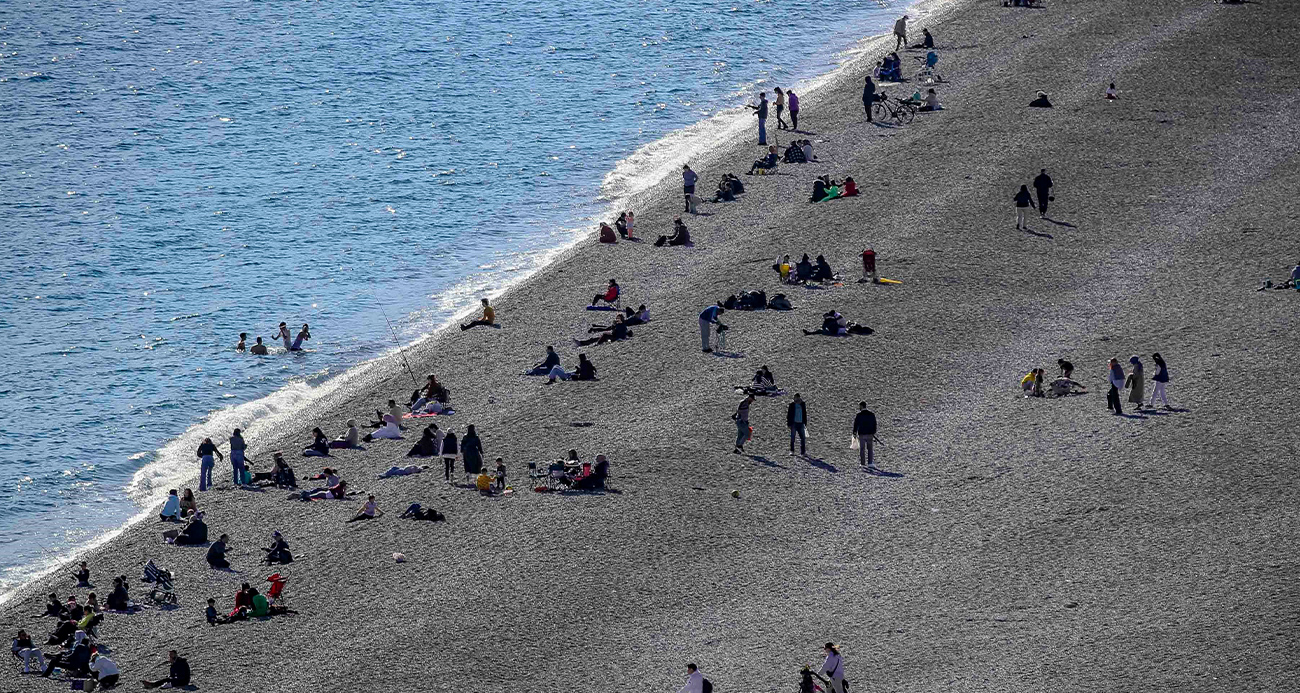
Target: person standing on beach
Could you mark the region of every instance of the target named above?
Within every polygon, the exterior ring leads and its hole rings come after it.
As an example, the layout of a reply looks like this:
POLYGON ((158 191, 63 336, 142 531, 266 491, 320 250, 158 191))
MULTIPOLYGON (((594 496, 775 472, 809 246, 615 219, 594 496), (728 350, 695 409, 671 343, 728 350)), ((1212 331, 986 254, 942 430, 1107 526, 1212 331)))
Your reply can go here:
POLYGON ((792 90, 788 90, 786 94, 788 101, 790 115, 791 119, 790 130, 794 131, 798 131, 798 114, 800 109, 798 96, 792 90))
POLYGON ((280 322, 277 337, 282 340, 286 351, 291 350, 292 346, 291 338, 292 338, 286 322, 280 322))
POLYGON ((695 191, 695 185, 698 179, 697 175, 688 165, 683 164, 683 188, 685 201, 686 213, 692 213, 691 199, 695 191))
POLYGON ((246 466, 245 454, 246 444, 242 436, 241 429, 235 428, 229 439, 230 447, 230 461, 232 465, 233 477, 233 481, 234 485, 239 486, 243 485, 244 474, 246 466))
POLYGON ((1040 174, 1034 179, 1032 183, 1037 194, 1038 206, 1040 213, 1040 218, 1045 218, 1050 198, 1050 191, 1053 186, 1052 180, 1044 168, 1040 170, 1040 174))
POLYGON ((1145 400, 1144 393, 1145 380, 1144 375, 1144 367, 1138 356, 1134 354, 1129 361, 1133 368, 1126 381, 1126 384, 1130 391, 1128 401, 1136 405, 1135 409, 1140 410, 1145 400))
POLYGON ((766 128, 765 124, 768 116, 768 104, 766 92, 760 92, 760 101, 758 105, 748 105, 751 109, 755 110, 758 120, 758 144, 761 146, 766 146, 766 128))
POLYGON ((687 666, 688 677, 684 685, 677 690, 676 693, 704 693, 704 688, 705 680, 694 663, 688 663, 687 666))
POLYGON ((1150 407, 1154 408, 1156 398, 1159 397, 1167 410, 1169 406, 1166 395, 1166 388, 1169 381, 1169 376, 1167 366, 1162 356, 1158 352, 1152 354, 1152 359, 1158 370, 1152 379, 1153 383, 1153 393, 1150 404, 1150 407))
POLYGON ((776 95, 776 108, 778 124, 778 129, 788 129, 782 118, 783 112, 785 108, 786 98, 785 94, 780 87, 775 87, 774 91, 776 95))
POLYGON ((1034 204, 1027 186, 1023 185, 1013 198, 1016 208, 1017 230, 1028 230, 1026 218, 1026 210, 1034 204))
POLYGON ((749 417, 750 405, 754 402, 755 398, 751 393, 739 404, 736 411, 732 416, 736 423, 737 431, 737 435, 735 447, 732 452, 735 454, 744 454, 744 444, 750 436, 749 417))
POLYGON ((212 474, 215 463, 213 458, 216 457, 224 460, 224 457, 213 443, 210 438, 205 438, 201 444, 197 449, 196 454, 200 459, 200 492, 207 490, 207 488, 213 486, 212 478, 212 474))
POLYGON ((1110 385, 1110 388, 1107 394, 1107 407, 1113 414, 1118 415, 1122 414, 1121 404, 1119 392, 1125 385, 1125 373, 1117 359, 1111 358, 1108 363, 1108 370, 1107 379, 1110 385))
POLYGON ((873 122, 872 117, 872 107, 876 99, 876 86, 870 75, 866 76, 862 95, 862 99, 868 122, 873 122))
POLYGON ((896 21, 893 31, 896 38, 896 43, 895 52, 902 47, 906 46, 907 42, 907 25, 908 15, 904 15, 896 21))
POLYGON ((719 319, 720 315, 724 313, 725 309, 719 304, 715 304, 701 312, 699 316, 699 325, 702 342, 702 349, 703 353, 712 353, 712 349, 710 346, 709 337, 712 325, 717 324, 721 330, 724 326, 719 319))
POLYGON ((877 428, 877 422, 874 413, 868 410, 865 402, 860 402, 859 410, 854 419, 852 433, 857 439, 859 445, 860 465, 870 469, 874 468, 873 444, 877 428))
POLYGON ((806 405, 797 392, 787 410, 787 422, 790 432, 790 454, 794 456, 794 445, 796 433, 800 441, 800 455, 806 455, 806 435, 807 413, 806 405))
POLYGON ((843 660, 841 655, 831 642, 824 645, 825 658, 819 673, 823 674, 829 679, 830 691, 837 693, 844 693, 844 683, 843 660))

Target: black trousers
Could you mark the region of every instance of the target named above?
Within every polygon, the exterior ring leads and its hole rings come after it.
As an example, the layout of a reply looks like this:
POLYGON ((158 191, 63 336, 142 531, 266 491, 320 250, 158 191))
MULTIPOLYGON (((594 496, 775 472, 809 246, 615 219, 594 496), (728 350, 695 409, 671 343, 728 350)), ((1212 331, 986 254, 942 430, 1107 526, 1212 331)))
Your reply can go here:
POLYGON ((1118 388, 1112 384, 1107 394, 1107 405, 1108 409, 1113 411, 1117 414, 1122 413, 1121 406, 1120 396, 1118 388))
POLYGON ((1044 215, 1046 214, 1048 207, 1050 193, 1048 189, 1036 189, 1038 205, 1040 213, 1044 215))
POLYGON ((453 472, 455 464, 454 458, 444 458, 445 472, 445 479, 450 481, 452 472, 453 472))

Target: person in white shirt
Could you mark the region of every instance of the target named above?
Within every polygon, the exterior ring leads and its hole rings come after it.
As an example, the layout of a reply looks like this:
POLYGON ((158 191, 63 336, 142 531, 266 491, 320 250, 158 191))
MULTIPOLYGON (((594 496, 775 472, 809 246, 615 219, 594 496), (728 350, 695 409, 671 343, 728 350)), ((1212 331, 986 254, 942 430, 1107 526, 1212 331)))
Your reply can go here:
POLYGON ((835 693, 844 693, 844 677, 842 657, 833 644, 828 642, 825 646, 826 657, 819 672, 829 678, 831 691, 835 693))
POLYGON ((700 673, 694 663, 687 663, 688 677, 684 685, 678 689, 676 693, 703 693, 704 689, 704 679, 702 673, 700 673))
POLYGON ((105 656, 96 653, 91 656, 89 668, 94 678, 100 686, 106 688, 115 686, 119 679, 120 671, 117 665, 112 660, 105 656))

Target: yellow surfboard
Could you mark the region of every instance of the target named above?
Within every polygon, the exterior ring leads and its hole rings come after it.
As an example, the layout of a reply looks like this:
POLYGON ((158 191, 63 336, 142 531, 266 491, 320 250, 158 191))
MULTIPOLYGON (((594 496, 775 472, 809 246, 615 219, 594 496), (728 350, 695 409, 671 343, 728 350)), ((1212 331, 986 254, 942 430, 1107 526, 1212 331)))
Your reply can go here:
POLYGON ((901 284, 901 281, 890 279, 882 278, 878 280, 880 283, 891 284, 901 284))

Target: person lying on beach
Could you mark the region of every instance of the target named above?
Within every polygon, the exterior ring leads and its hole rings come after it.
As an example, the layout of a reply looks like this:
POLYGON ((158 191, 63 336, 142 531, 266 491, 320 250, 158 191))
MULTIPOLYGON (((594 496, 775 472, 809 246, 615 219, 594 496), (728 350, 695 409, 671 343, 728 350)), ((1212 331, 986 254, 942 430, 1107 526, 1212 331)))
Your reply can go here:
POLYGON ((305 501, 318 500, 340 500, 346 498, 347 494, 347 484, 345 480, 333 476, 327 483, 331 480, 335 480, 334 484, 303 491, 297 494, 293 494, 288 497, 291 499, 305 501))
POLYGON ((482 309, 481 318, 462 325, 460 330, 465 331, 477 326, 493 326, 495 323, 495 311, 489 304, 489 298, 481 298, 482 309))
POLYGON ((349 523, 357 521, 374 519, 379 516, 383 516, 383 512, 378 508, 373 495, 369 495, 366 502, 355 516, 345 522, 349 523))
POLYGON ((621 288, 617 283, 615 279, 611 278, 605 291, 594 296, 589 306, 596 306, 602 302, 611 305, 617 301, 621 292, 621 288))
POLYGON ((441 451, 440 442, 437 433, 438 430, 436 424, 431 424, 424 429, 420 440, 411 448, 406 457, 428 458, 438 456, 441 451))
POLYGON ((303 454, 304 458, 328 458, 329 454, 329 438, 325 438, 325 433, 319 428, 312 428, 312 443, 303 449, 303 454))
MULTIPOLYGON (((648 308, 643 304, 636 309, 629 307, 625 308, 622 317, 626 326, 631 326, 648 323, 650 318, 648 308)), ((593 324, 588 331, 590 333, 598 333, 610 331, 614 328, 616 322, 608 325, 599 325, 593 324)))
POLYGON ((230 565, 226 558, 227 545, 230 537, 226 534, 221 534, 217 541, 211 544, 206 555, 206 560, 210 567, 217 569, 229 569, 230 565))
POLYGON ((769 146, 768 152, 765 157, 752 163, 751 168, 746 175, 752 175, 757 170, 761 169, 766 170, 775 169, 778 163, 779 157, 776 146, 769 146))
POLYGON ((74 635, 77 631, 77 623, 84 613, 78 605, 77 620, 70 617, 61 618, 47 639, 45 645, 56 645, 62 647, 66 647, 72 644, 74 635))
POLYGON ((1043 108, 1051 108, 1053 107, 1048 98, 1048 95, 1042 91, 1038 91, 1035 99, 1029 105, 1030 107, 1043 108))
POLYGON ((175 545, 200 545, 208 542, 208 528, 204 520, 204 513, 198 512, 193 517, 181 530, 169 530, 163 533, 164 540, 175 545))
POLYGON ((674 218, 674 232, 672 236, 661 236, 655 241, 654 245, 659 247, 668 246, 685 246, 691 243, 690 235, 688 229, 682 221, 680 217, 674 218))
POLYGON ((352 449, 358 447, 360 436, 355 421, 350 418, 347 422, 348 429, 346 433, 334 440, 329 442, 329 448, 334 449, 352 449))
POLYGON ((575 340, 576 346, 586 346, 603 344, 612 341, 619 341, 624 340, 632 336, 626 325, 622 315, 618 315, 610 330, 599 335, 599 337, 583 340, 575 340))
POLYGON ((320 481, 324 481, 324 487, 314 490, 324 490, 337 484, 341 479, 333 468, 325 467, 322 472, 307 478, 307 480, 320 481))
POLYGON ((191 684, 191 670, 187 660, 179 656, 176 650, 170 650, 168 654, 169 673, 166 678, 153 681, 146 680, 141 683, 147 689, 159 688, 165 685, 171 688, 180 688, 191 684))
POLYGON ((258 337, 256 337, 256 343, 249 349, 249 353, 253 355, 268 355, 268 348, 263 344, 262 337, 258 337))
POLYGON ((445 521, 446 516, 433 509, 423 509, 420 503, 413 503, 398 517, 426 521, 445 521))
POLYGON ((617 238, 614 229, 610 227, 607 223, 601 222, 599 226, 598 235, 598 241, 601 243, 612 244, 617 243, 617 238))
POLYGON ((546 355, 543 361, 535 365, 525 373, 528 375, 548 375, 552 370, 560 365, 560 358, 552 346, 546 346, 546 355))
POLYGON ((371 442, 376 439, 402 439, 401 430, 398 423, 398 419, 391 414, 384 414, 384 421, 385 425, 368 434, 361 439, 365 442, 371 442))
POLYGON ((1087 393, 1086 387, 1068 377, 1061 376, 1051 382, 1050 387, 1050 396, 1055 397, 1063 397, 1077 392, 1082 393, 1087 393))
POLYGON ((392 466, 378 475, 378 478, 383 479, 395 477, 409 476, 415 474, 421 473, 430 467, 427 465, 409 465, 407 466, 392 466))
POLYGON ((287 564, 292 562, 293 560, 289 545, 279 531, 274 531, 272 537, 271 546, 262 548, 266 555, 264 560, 266 564, 287 564))
POLYGON ((870 334, 874 331, 869 327, 848 321, 837 311, 832 310, 823 315, 823 321, 819 330, 803 330, 805 335, 845 336, 851 334, 870 334))
POLYGON ((302 342, 311 338, 308 324, 304 323, 301 330, 289 348, 290 351, 302 351, 302 342))

